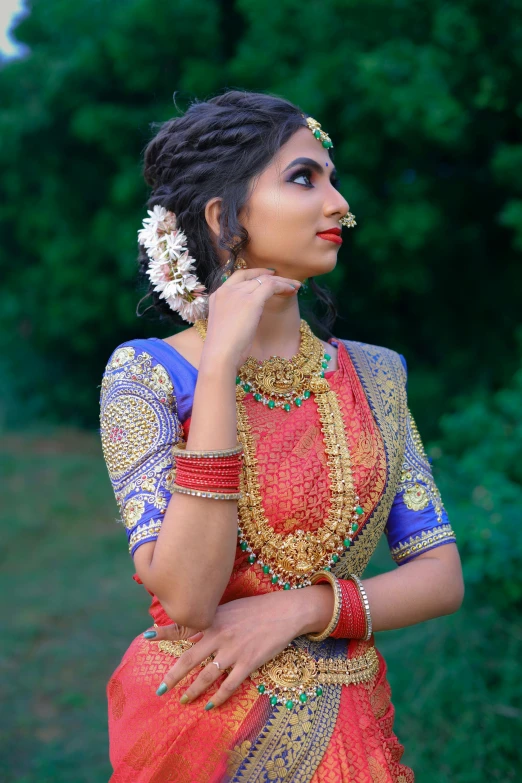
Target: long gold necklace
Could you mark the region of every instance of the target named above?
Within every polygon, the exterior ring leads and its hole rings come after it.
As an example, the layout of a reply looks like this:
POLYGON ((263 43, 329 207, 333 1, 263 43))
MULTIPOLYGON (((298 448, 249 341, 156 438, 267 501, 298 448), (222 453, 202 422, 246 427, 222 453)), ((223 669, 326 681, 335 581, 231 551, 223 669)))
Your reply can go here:
MULTIPOLYGON (((315 532, 299 530, 284 536, 275 532, 264 511, 258 478, 254 439, 248 419, 244 399, 249 390, 244 388, 245 383, 236 385, 236 398, 238 439, 243 446, 243 460, 240 481, 241 498, 238 502, 238 536, 240 549, 249 553, 248 561, 252 564, 257 562, 265 574, 271 575, 272 585, 280 584, 284 590, 309 586, 311 574, 320 569, 330 570, 339 559, 342 552, 350 547, 363 513, 354 485, 350 454, 343 421, 337 398, 323 372, 316 376, 305 375, 306 384, 317 404, 329 472, 331 498, 325 521, 315 532)), ((271 373, 255 372, 257 389, 268 394, 275 388, 286 383, 285 379, 304 358, 305 346, 301 345, 299 354, 289 360, 279 357, 276 365, 272 364, 271 373), (279 367, 279 375, 273 377, 274 366, 279 367)), ((203 341, 206 337, 207 321, 198 319, 194 324, 203 341)), ((245 365, 260 364, 250 356, 237 374, 242 378, 253 380, 245 371, 245 365)), ((322 353, 322 343, 310 332, 311 336, 319 345, 322 353)), ((273 357, 265 362, 272 362, 273 357)))

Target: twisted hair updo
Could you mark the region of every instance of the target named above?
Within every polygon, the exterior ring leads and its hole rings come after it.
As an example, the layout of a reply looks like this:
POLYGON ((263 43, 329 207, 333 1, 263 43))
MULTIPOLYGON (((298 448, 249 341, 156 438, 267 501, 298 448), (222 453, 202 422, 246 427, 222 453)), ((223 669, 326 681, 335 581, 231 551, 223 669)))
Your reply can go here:
MULTIPOLYGON (((265 170, 284 143, 306 123, 299 108, 286 100, 269 95, 244 91, 231 90, 206 101, 194 101, 184 115, 164 122, 145 149, 143 171, 144 179, 152 189, 147 205, 148 210, 159 204, 176 214, 178 225, 186 235, 189 253, 196 261, 196 274, 210 294, 218 287, 224 272, 232 271, 235 261, 249 241, 248 232, 238 221, 238 214, 248 199, 251 181, 265 170), (230 253, 230 261, 223 267, 217 254, 205 216, 206 203, 215 196, 222 199, 218 245, 230 253)), ((182 321, 154 291, 147 274, 149 259, 144 248, 139 244, 139 266, 141 279, 149 285, 145 298, 152 296, 152 307, 160 315, 175 322, 182 321)), ((316 323, 329 336, 337 313, 331 294, 309 278, 310 289, 326 307, 327 314, 316 323)))

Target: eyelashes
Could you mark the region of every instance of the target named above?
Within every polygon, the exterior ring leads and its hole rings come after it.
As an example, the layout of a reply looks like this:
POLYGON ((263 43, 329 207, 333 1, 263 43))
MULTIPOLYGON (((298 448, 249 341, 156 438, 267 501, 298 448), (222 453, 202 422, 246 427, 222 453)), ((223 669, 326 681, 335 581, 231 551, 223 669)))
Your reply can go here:
MULTIPOLYGON (((312 169, 304 167, 295 172, 288 181, 293 182, 300 177, 304 176, 311 182, 312 176, 312 169)), ((341 183, 340 180, 336 175, 330 179, 331 184, 338 190, 341 183)), ((310 184, 308 185, 303 185, 306 187, 314 187, 310 184)))

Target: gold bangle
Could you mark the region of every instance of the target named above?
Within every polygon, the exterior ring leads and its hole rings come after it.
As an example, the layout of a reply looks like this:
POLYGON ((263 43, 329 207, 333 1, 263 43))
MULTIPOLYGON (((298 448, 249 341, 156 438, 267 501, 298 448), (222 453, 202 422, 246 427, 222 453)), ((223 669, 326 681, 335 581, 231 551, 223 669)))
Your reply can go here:
POLYGON ((328 638, 338 624, 341 612, 342 604, 342 593, 338 579, 330 571, 318 571, 311 576, 310 581, 312 585, 316 584, 321 579, 326 579, 332 587, 334 592, 334 607, 332 617, 326 628, 322 633, 316 634, 310 633, 305 635, 308 639, 315 642, 319 642, 328 638))
POLYGON ((366 632, 363 641, 367 641, 371 638, 373 630, 368 598, 362 582, 359 577, 354 574, 350 574, 348 578, 354 582, 359 592, 364 609, 366 618, 366 632))
POLYGON ((183 487, 174 483, 171 488, 172 490, 181 494, 185 494, 193 496, 223 500, 237 500, 242 498, 242 492, 234 493, 224 492, 206 491, 194 490, 183 487))
POLYGON ((182 444, 177 444, 172 447, 172 455, 173 457, 177 456, 191 458, 215 458, 238 455, 243 452, 243 444, 238 444, 237 446, 226 449, 205 451, 201 450, 186 450, 182 444))

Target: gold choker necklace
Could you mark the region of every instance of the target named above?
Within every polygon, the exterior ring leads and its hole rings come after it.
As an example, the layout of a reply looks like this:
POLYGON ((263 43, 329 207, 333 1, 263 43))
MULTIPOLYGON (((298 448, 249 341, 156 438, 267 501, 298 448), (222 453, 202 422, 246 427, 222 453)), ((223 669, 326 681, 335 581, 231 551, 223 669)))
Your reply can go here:
MULTIPOLYGON (((309 585, 311 574, 320 569, 329 570, 340 558, 340 554, 351 546, 352 540, 359 527, 360 518, 364 513, 355 490, 350 457, 344 424, 336 395, 332 390, 322 368, 318 377, 308 376, 308 388, 317 404, 327 459, 330 483, 330 501, 323 526, 314 531, 297 531, 284 536, 274 531, 264 511, 256 467, 255 445, 243 399, 251 389, 246 390, 243 385, 236 385, 237 428, 239 441, 243 446, 243 462, 240 482, 241 498, 238 502, 239 525, 238 529, 239 545, 241 550, 249 553, 248 563, 258 563, 265 574, 271 575, 271 584, 279 584, 285 589, 299 588, 309 585)), ((204 341, 206 335, 206 321, 195 321, 195 326, 204 341)), ((308 330, 314 340, 319 341, 307 326, 301 332, 308 330)), ((295 356, 292 360, 282 359, 283 363, 294 362, 295 356)), ((244 364, 237 375, 242 375, 244 364)), ((278 357, 271 357, 267 363, 278 357)))

